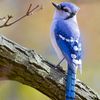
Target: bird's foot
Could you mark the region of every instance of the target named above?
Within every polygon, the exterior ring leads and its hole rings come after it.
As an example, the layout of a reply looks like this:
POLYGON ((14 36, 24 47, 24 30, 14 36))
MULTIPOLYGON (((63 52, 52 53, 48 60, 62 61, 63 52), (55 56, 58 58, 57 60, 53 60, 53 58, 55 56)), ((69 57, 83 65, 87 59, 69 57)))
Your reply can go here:
POLYGON ((64 70, 60 65, 63 61, 65 58, 65 57, 56 65, 55 66, 55 70, 56 68, 62 71, 64 71, 64 70))
POLYGON ((56 67, 60 67, 60 64, 64 61, 65 57, 55 66, 56 67))

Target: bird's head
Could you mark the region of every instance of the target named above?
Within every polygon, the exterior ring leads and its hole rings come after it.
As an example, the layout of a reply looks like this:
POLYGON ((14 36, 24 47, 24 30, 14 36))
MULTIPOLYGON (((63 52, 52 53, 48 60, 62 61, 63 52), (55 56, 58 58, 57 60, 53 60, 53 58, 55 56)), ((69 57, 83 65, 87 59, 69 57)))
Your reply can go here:
POLYGON ((70 2, 63 2, 59 4, 53 3, 52 1, 53 6, 57 9, 56 10, 54 18, 56 18, 60 19, 58 18, 66 20, 72 18, 76 15, 79 10, 79 7, 74 4, 70 2))

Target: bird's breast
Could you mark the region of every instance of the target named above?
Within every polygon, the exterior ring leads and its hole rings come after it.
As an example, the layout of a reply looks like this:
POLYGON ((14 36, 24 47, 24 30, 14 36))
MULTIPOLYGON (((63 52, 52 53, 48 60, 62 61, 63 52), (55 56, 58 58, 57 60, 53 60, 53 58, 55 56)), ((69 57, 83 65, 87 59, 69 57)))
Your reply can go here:
POLYGON ((64 56, 63 55, 56 41, 55 35, 54 31, 56 26, 56 21, 53 21, 51 26, 51 30, 50 35, 52 45, 56 52, 59 59, 62 60, 64 56))

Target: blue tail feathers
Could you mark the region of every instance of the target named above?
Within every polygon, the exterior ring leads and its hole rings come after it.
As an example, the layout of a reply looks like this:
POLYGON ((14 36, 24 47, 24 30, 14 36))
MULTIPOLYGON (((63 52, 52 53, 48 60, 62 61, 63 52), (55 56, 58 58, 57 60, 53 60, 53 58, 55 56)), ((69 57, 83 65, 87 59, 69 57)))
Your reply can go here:
POLYGON ((66 79, 66 100, 75 100, 75 89, 76 77, 76 73, 72 70, 70 65, 68 65, 68 67, 66 79))

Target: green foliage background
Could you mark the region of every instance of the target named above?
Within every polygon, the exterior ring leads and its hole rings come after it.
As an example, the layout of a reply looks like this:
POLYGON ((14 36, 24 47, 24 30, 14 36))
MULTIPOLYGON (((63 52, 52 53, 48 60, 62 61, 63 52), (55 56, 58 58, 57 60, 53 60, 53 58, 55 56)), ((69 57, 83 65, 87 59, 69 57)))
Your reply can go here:
MULTIPOLYGON (((30 3, 33 3, 33 6, 39 4, 43 5, 43 9, 34 13, 33 16, 28 17, 25 19, 7 28, 4 28, 0 29, 0 33, 22 45, 28 48, 29 48, 33 49, 39 53, 51 62, 56 64, 58 61, 58 59, 51 45, 49 34, 50 32, 50 26, 51 24, 54 11, 54 8, 49 0, 0 0, 0 17, 7 16, 5 15, 11 14, 16 17, 13 18, 15 19, 23 15, 27 9, 30 3)), ((83 71, 82 76, 78 71, 78 78, 88 85, 100 94, 100 1, 98 0, 68 0, 75 3, 81 8, 79 13, 78 14, 78 21, 82 35, 84 51, 83 56, 83 71)), ((50 100, 50 99, 34 89, 30 87, 21 84, 17 82, 5 81, 4 82, 1 78, 0 81, 0 100, 50 100)), ((64 0, 51 0, 57 2, 66 1, 64 0)), ((65 67, 65 63, 61 65, 65 67)))

